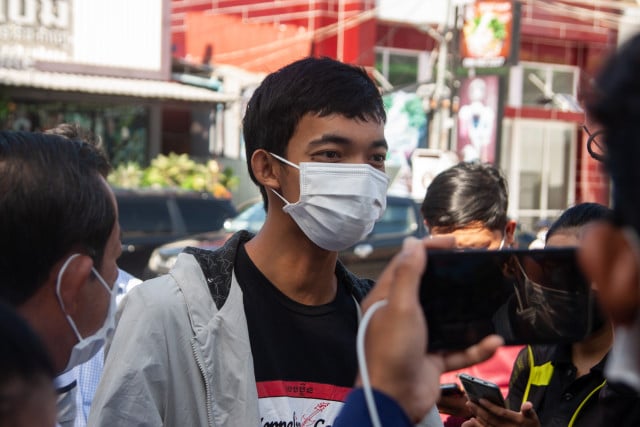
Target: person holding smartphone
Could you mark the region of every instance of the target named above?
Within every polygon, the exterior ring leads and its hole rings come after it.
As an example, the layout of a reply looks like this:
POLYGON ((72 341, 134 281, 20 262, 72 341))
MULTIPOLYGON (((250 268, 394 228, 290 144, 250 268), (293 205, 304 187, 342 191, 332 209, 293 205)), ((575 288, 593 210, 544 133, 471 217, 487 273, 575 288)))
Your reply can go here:
MULTIPOLYGON (((601 418, 592 420, 593 425, 622 426, 636 426, 640 424, 634 413, 639 407, 637 400, 640 389, 640 193, 638 189, 640 173, 637 163, 640 158, 640 87, 637 77, 640 73, 640 33, 625 43, 614 57, 608 61, 597 80, 599 96, 587 108, 605 128, 607 135, 605 141, 605 163, 613 182, 614 224, 593 224, 585 228, 580 243, 580 261, 585 274, 598 285, 599 297, 603 307, 614 323, 616 336, 605 367, 606 386, 618 392, 614 394, 599 393, 603 404, 601 418)), ((434 384, 423 386, 423 377, 414 375, 414 368, 423 362, 414 350, 424 351, 424 343, 413 339, 425 332, 423 324, 409 326, 409 331, 386 327, 385 322, 403 319, 405 313, 417 310, 414 293, 410 299, 394 298, 394 306, 404 309, 379 313, 377 327, 373 325, 366 337, 378 344, 375 351, 367 353, 373 385, 379 389, 407 390, 391 396, 384 414, 394 408, 400 412, 385 425, 402 426, 409 425, 407 416, 402 420, 403 408, 416 402, 417 390, 428 393, 439 389, 434 384), (389 333, 396 337, 404 336, 408 344, 398 350, 388 345, 389 333)), ((418 280, 419 274, 405 264, 413 262, 410 257, 404 261, 402 286, 411 286, 412 280, 418 280)), ((365 411, 362 401, 347 401, 340 417, 365 411)), ((520 410, 529 426, 538 423, 531 402, 525 402, 520 410)), ((390 266, 387 278, 380 281, 395 280, 396 269, 390 266)), ((487 425, 479 419, 468 420, 466 426, 487 425)), ((340 425, 371 425, 370 421, 340 425)), ((413 249, 421 266, 420 255, 413 249)), ((389 291, 389 286, 380 288, 389 291)))
MULTIPOLYGON (((513 246, 516 222, 508 218, 508 188, 506 179, 499 169, 489 164, 461 162, 437 175, 429 186, 421 207, 425 225, 432 237, 449 236, 455 239, 455 248, 498 250, 513 246)), ((444 373, 440 383, 459 383, 457 376, 461 371, 497 384, 506 396, 512 365, 522 346, 506 346, 500 348, 492 358, 482 363, 462 370, 444 373)), ((466 419, 473 415, 466 405, 467 396, 463 393, 443 395, 438 402, 438 407, 447 426, 458 426, 466 419)))
MULTIPOLYGON (((503 342, 499 336, 493 335, 487 337, 477 344, 460 351, 444 353, 427 353, 427 323, 418 297, 422 274, 425 268, 428 255, 426 249, 449 248, 453 243, 452 239, 442 238, 420 240, 407 237, 400 253, 396 255, 381 275, 375 286, 364 300, 362 306, 365 317, 373 304, 386 299, 387 304, 375 312, 366 331, 365 352, 369 376, 381 425, 399 427, 411 426, 422 420, 434 406, 440 394, 439 378, 443 371, 456 369, 486 360, 503 342)), ((359 426, 366 427, 374 425, 365 401, 362 383, 359 377, 355 390, 350 393, 333 427, 359 426)))
MULTIPOLYGON (((593 426, 600 417, 602 407, 601 396, 620 393, 608 385, 604 375, 605 360, 613 341, 613 330, 609 320, 597 304, 593 304, 591 316, 593 332, 582 341, 571 344, 543 345, 530 345, 523 349, 514 363, 507 400, 508 409, 485 401, 468 403, 476 417, 463 425, 464 427, 483 426, 510 426, 514 425, 531 426, 593 426)), ((546 247, 574 247, 579 245, 585 228, 592 223, 611 219, 612 211, 606 207, 595 203, 582 203, 566 210, 552 225, 547 233, 546 247)), ((593 289, 597 293, 597 283, 593 289)))

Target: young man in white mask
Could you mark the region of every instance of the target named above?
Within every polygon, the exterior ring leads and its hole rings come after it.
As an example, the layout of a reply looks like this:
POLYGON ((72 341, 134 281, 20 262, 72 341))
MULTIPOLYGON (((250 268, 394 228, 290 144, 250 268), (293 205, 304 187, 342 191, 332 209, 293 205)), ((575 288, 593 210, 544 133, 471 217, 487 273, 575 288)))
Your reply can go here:
MULTIPOLYGON (((479 249, 498 250, 513 246, 516 223, 508 218, 508 186, 505 178, 499 169, 489 164, 461 162, 438 174, 429 185, 421 207, 425 224, 431 236, 449 236, 455 238, 455 247, 479 249)), ((508 390, 511 369, 521 346, 508 346, 499 348, 495 355, 487 361, 462 370, 445 373, 441 378, 441 383, 458 382, 457 375, 462 372, 497 383, 505 396, 508 390)), ((448 426, 460 425, 467 418, 473 415, 466 404, 466 396, 455 395, 450 397, 442 397, 437 404, 448 426)))
POLYGON ((0 234, 2 241, 0 252, 0 298, 16 308, 40 337, 51 356, 56 374, 62 374, 93 357, 113 330, 115 310, 115 293, 112 288, 117 275, 116 260, 121 251, 115 197, 105 179, 110 167, 103 154, 92 145, 81 141, 70 141, 59 136, 34 133, 0 132, 0 234))
POLYGON ((215 253, 191 248, 181 254, 169 274, 144 283, 132 290, 122 302, 118 326, 106 358, 105 369, 90 413, 89 424, 106 426, 179 425, 208 426, 331 425, 355 379, 357 370, 355 341, 358 323, 358 302, 371 286, 370 281, 356 278, 339 263, 337 253, 364 237, 385 208, 387 181, 384 168, 387 146, 384 136, 385 113, 379 91, 363 70, 329 59, 306 58, 269 75, 251 97, 244 119, 246 155, 251 177, 261 190, 267 211, 266 222, 255 237, 246 232, 239 232, 215 253))

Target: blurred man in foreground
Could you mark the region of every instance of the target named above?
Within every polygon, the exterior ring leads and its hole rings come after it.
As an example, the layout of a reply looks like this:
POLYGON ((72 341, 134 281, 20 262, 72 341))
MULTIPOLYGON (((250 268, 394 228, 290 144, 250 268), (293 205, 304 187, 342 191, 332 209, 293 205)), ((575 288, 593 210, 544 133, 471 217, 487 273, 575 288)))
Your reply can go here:
POLYGON ((60 375, 89 360, 99 351, 113 328, 115 309, 115 294, 113 284, 117 275, 116 261, 121 251, 116 203, 114 195, 106 181, 109 165, 103 154, 92 145, 78 140, 71 141, 60 136, 21 132, 0 132, 0 234, 2 241, 0 252, 0 299, 15 307, 39 336, 51 357, 55 374, 60 375))

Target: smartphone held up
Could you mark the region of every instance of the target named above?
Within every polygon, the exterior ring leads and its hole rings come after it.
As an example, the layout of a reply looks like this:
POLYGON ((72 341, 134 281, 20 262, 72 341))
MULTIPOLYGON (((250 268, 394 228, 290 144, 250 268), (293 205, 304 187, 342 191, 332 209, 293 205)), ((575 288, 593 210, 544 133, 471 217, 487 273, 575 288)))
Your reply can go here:
POLYGON ((494 404, 502 407, 506 407, 506 404, 499 387, 494 383, 463 373, 459 374, 460 381, 469 399, 473 402, 479 404, 480 399, 485 399, 494 404))
POLYGON ((494 333, 502 336, 507 345, 524 344, 545 344, 580 341, 592 331, 594 326, 594 313, 598 313, 590 283, 583 275, 577 263, 575 247, 532 250, 510 249, 497 251, 485 250, 429 250, 427 268, 422 278, 420 298, 429 327, 429 351, 455 350, 467 347, 494 333))

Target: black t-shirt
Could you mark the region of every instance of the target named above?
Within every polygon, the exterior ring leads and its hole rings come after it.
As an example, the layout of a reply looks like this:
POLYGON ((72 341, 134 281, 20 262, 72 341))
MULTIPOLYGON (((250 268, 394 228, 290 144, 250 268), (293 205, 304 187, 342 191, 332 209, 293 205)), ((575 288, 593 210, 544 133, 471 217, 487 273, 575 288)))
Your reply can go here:
POLYGON ((336 298, 328 304, 317 306, 308 306, 293 301, 277 289, 257 268, 248 256, 242 244, 236 256, 234 272, 242 291, 260 403, 261 425, 280 425, 270 423, 287 422, 315 422, 322 420, 321 425, 331 425, 357 375, 356 342, 358 318, 355 300, 346 292, 344 284, 338 283, 336 298))

